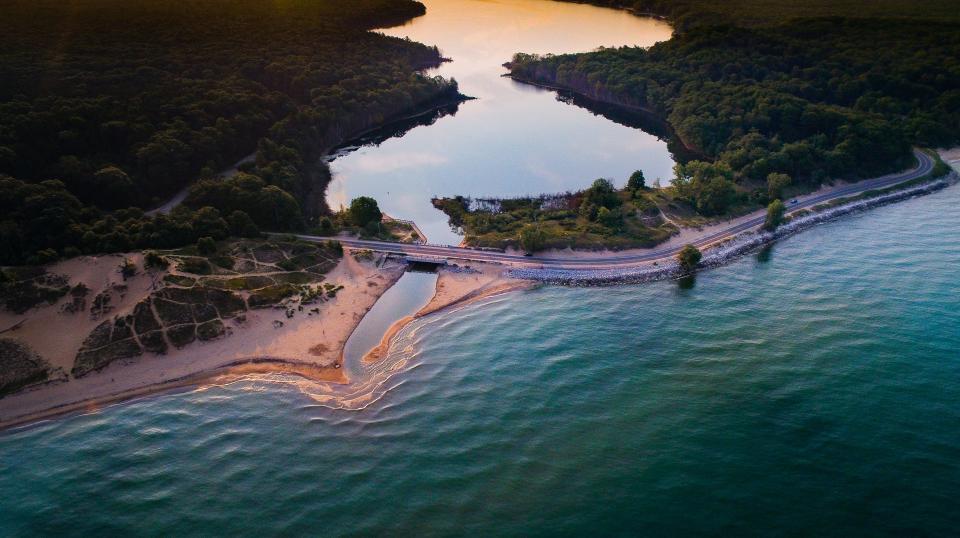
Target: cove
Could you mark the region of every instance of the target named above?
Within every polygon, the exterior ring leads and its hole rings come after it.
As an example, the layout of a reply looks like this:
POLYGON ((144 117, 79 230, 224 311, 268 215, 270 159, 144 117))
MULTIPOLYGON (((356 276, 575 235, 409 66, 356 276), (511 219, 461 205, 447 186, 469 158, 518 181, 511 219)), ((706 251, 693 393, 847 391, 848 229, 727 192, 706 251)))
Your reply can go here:
POLYGON ((344 364, 350 379, 357 379, 364 374, 364 366, 361 361, 364 356, 380 343, 390 327, 399 320, 414 314, 429 302, 436 289, 437 274, 433 272, 407 271, 384 295, 379 298, 373 307, 363 318, 346 343, 344 349, 344 364))
POLYGON ((506 78, 504 64, 517 52, 545 54, 589 51, 601 46, 648 46, 670 38, 673 29, 663 21, 637 17, 626 12, 578 4, 540 0, 483 1, 479 0, 426 0, 427 14, 399 27, 382 30, 386 34, 437 46, 451 60, 429 73, 458 80, 461 92, 474 98, 429 117, 423 126, 406 125, 384 136, 375 136, 335 153, 330 165, 334 177, 327 190, 327 202, 334 210, 358 196, 373 196, 391 217, 415 220, 433 244, 459 244, 460 236, 450 229, 445 216, 429 204, 432 196, 515 196, 583 189, 596 177, 608 177, 621 185, 633 170, 642 169, 647 177, 668 184, 674 160, 664 136, 637 129, 637 122, 617 122, 574 104, 574 100, 506 78))

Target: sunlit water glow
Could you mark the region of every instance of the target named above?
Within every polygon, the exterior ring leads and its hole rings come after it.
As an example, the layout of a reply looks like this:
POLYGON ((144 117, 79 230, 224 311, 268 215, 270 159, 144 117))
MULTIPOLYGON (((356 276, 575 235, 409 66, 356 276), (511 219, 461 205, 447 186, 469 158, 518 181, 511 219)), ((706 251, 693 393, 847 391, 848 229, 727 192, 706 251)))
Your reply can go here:
POLYGON ((558 101, 555 93, 524 85, 501 76, 507 71, 502 65, 517 52, 558 53, 590 51, 600 46, 649 46, 670 38, 671 28, 661 21, 636 17, 627 13, 584 5, 536 0, 491 1, 475 0, 426 0, 427 14, 401 27, 386 29, 384 33, 438 46, 452 61, 431 72, 456 79, 462 92, 477 99, 461 104, 455 115, 443 117, 430 126, 415 129, 377 145, 364 146, 331 162, 334 179, 328 190, 328 202, 334 209, 360 195, 373 196, 390 216, 415 220, 432 243, 457 244, 461 239, 449 229, 446 217, 430 205, 431 196, 510 196, 560 192, 585 188, 596 177, 609 177, 622 185, 633 170, 642 169, 650 180, 659 177, 668 184, 673 163, 665 141, 639 130, 620 125, 576 106, 558 101))
POLYGON ((821 225, 723 268, 701 273, 690 290, 671 282, 607 288, 546 288, 507 295, 408 326, 387 362, 403 365, 380 379, 382 390, 352 411, 303 395, 304 386, 250 381, 149 398, 0 435, 0 535, 414 535, 540 536, 567 535, 953 535, 960 522, 960 433, 960 187, 821 225))

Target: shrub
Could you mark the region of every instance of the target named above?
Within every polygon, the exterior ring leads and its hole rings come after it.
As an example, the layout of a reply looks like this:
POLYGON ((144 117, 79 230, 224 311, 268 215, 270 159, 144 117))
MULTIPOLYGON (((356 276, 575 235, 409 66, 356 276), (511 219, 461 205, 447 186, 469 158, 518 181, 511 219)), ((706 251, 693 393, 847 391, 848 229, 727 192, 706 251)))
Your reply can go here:
POLYGON ((766 219, 764 226, 768 231, 773 231, 783 222, 785 210, 785 206, 781 200, 777 199, 768 205, 766 219))
POLYGON ((179 269, 184 272, 193 274, 206 275, 212 272, 211 264, 205 259, 199 258, 186 258, 180 262, 179 269))
POLYGON ((198 252, 202 255, 208 255, 216 253, 217 249, 217 246, 213 238, 208 236, 209 237, 202 237, 197 240, 197 248, 198 252))
POLYGON ((144 260, 147 268, 158 269, 162 270, 167 268, 169 265, 169 261, 165 258, 154 251, 147 251, 144 256, 144 260))
POLYGON ((697 247, 691 244, 687 244, 683 248, 677 255, 677 260, 679 263, 682 270, 688 273, 694 271, 702 258, 702 253, 697 247))
POLYGON ((543 248, 546 238, 545 233, 539 225, 535 224, 527 224, 519 232, 518 240, 521 247, 526 253, 531 254, 543 248))
POLYGON ((137 267, 135 263, 130 259, 125 257, 119 266, 120 272, 124 279, 125 280, 136 275, 137 271, 137 267))

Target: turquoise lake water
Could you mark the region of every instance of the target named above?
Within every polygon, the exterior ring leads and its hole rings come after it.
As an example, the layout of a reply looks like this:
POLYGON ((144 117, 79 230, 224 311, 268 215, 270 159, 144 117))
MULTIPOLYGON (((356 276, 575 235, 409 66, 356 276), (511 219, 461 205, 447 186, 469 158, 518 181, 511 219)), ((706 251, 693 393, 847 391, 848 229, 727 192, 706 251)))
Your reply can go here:
POLYGON ((670 281, 640 286, 576 289, 551 287, 505 296, 411 326, 399 347, 411 346, 405 367, 385 384, 391 389, 359 412, 321 406, 295 386, 251 380, 197 391, 149 398, 0 435, 0 535, 314 535, 318 536, 553 535, 955 535, 960 519, 960 186, 820 226, 730 265, 700 274, 691 289, 670 281))

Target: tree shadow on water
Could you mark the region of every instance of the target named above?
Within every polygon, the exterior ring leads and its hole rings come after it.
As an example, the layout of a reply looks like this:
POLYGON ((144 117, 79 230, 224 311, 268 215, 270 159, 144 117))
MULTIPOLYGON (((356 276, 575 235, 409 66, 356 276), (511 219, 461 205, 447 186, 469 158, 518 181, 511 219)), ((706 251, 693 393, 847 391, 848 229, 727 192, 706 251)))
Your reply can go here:
POLYGON ((678 290, 684 291, 691 290, 695 287, 696 283, 696 275, 692 273, 691 274, 681 277, 677 280, 678 290))
POLYGON ((774 245, 771 244, 764 247, 757 253, 756 258, 757 262, 764 264, 769 262, 772 258, 773 253, 774 245))

